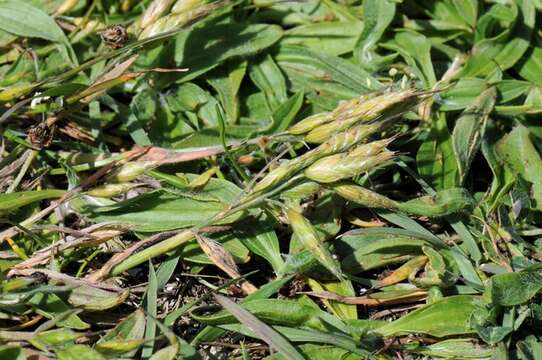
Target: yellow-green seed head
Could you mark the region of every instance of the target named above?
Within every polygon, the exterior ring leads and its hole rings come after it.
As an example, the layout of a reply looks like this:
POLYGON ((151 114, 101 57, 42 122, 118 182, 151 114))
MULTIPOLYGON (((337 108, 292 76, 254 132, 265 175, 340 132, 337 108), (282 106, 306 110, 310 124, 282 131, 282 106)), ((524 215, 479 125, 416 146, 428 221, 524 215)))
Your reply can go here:
POLYGON ((333 120, 330 112, 323 112, 310 116, 295 124, 288 129, 288 132, 293 135, 299 135, 304 134, 310 131, 316 127, 329 122, 333 120))
POLYGON ((381 208, 393 210, 397 209, 399 205, 396 201, 355 184, 348 182, 338 182, 329 186, 332 190, 345 199, 368 208, 381 208))
POLYGON ((379 166, 393 158, 394 153, 386 150, 375 155, 369 156, 352 156, 348 154, 337 154, 320 159, 306 169, 304 173, 307 178, 322 183, 330 183, 338 181, 342 179, 351 178, 363 172, 369 171, 379 166))
POLYGON ((216 4, 205 4, 183 12, 173 13, 160 18, 145 28, 139 36, 140 40, 152 37, 159 34, 183 27, 206 15, 221 5, 218 3, 216 4))
POLYGON ((119 183, 115 184, 106 184, 89 189, 86 193, 88 195, 98 197, 109 198, 125 193, 133 188, 137 186, 137 184, 129 183, 119 183))
POLYGON ((159 163, 155 161, 135 161, 124 164, 110 173, 106 178, 107 181, 111 183, 122 183, 131 181, 135 179, 146 171, 158 167, 159 163))
POLYGON ((140 26, 141 29, 145 29, 148 26, 156 21, 169 10, 175 1, 176 0, 153 0, 147 8, 143 14, 141 19, 140 26))
POLYGON ((370 123, 379 119, 387 119, 395 116, 405 111, 411 107, 417 102, 418 98, 417 94, 412 90, 405 90, 401 91, 388 93, 374 97, 368 98, 363 102, 357 102, 351 101, 333 111, 331 115, 332 121, 323 124, 313 129, 306 135, 305 140, 311 143, 321 143, 332 136, 333 134, 347 129, 361 123, 370 123))
POLYGON ((171 10, 171 13, 180 13, 191 10, 199 6, 204 5, 209 1, 201 0, 177 0, 177 1, 171 10))
POLYGON ((289 164, 283 164, 270 172, 253 187, 253 192, 260 192, 264 190, 269 189, 273 187, 283 180, 288 178, 291 175, 289 167, 287 165, 289 164))

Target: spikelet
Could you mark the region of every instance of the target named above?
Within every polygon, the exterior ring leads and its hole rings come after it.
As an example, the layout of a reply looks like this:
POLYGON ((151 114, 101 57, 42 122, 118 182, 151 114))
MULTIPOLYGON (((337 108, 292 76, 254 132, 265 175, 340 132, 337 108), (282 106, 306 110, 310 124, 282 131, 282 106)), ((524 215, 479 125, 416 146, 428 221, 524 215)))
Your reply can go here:
POLYGON ((383 124, 378 122, 373 124, 362 125, 352 128, 347 131, 337 134, 316 148, 280 166, 269 173, 253 187, 253 192, 259 192, 266 190, 287 179, 311 165, 316 161, 324 157, 345 151, 354 146, 364 141, 370 136, 382 128, 383 124))
POLYGON ((321 112, 323 113, 318 113, 310 116, 295 124, 288 129, 288 133, 295 135, 299 135, 304 134, 323 124, 327 123, 333 120, 332 113, 330 112, 321 112))
MULTIPOLYGON (((351 153, 334 155, 323 158, 317 161, 306 169, 304 173, 307 178, 320 183, 332 183, 340 180, 354 177, 363 172, 369 171, 385 163, 394 157, 394 152, 384 150, 376 154, 367 156, 361 155, 352 155, 351 153)), ((359 150, 355 149, 358 153, 363 153, 364 149, 359 150)), ((362 146, 365 147, 371 147, 372 143, 362 146)))
POLYGON ((399 203, 389 198, 362 187, 350 182, 339 182, 329 185, 332 190, 345 199, 368 208, 380 208, 392 210, 395 210, 399 208, 399 203))
POLYGON ((145 172, 145 171, 153 169, 159 166, 159 163, 155 161, 133 161, 122 165, 111 172, 106 178, 107 181, 113 183, 120 183, 132 181, 145 172))
POLYGON ((169 10, 175 1, 176 0, 153 0, 142 15, 140 24, 140 28, 144 29, 156 21, 169 10))
POLYGON ((106 184, 94 187, 86 192, 87 195, 98 197, 109 198, 122 194, 127 192, 133 188, 138 186, 138 184, 131 183, 106 184))
POLYGON ((342 280, 342 272, 340 266, 336 260, 335 260, 330 252, 320 239, 316 231, 310 222, 298 211, 290 207, 285 207, 285 212, 287 217, 294 232, 302 244, 303 248, 311 252, 317 260, 337 278, 342 280))
POLYGON ((361 123, 369 123, 380 118, 384 119, 388 119, 400 114, 414 105, 419 100, 419 94, 411 90, 401 90, 403 91, 392 92, 369 98, 364 101, 354 105, 354 102, 348 106, 341 106, 332 112, 331 116, 334 120, 319 126, 311 130, 304 138, 307 142, 314 143, 321 143, 334 134, 361 123))
POLYGON ((190 24, 208 14, 213 10, 219 8, 224 5, 220 2, 206 4, 206 1, 199 0, 194 2, 194 6, 187 9, 187 10, 179 12, 173 12, 165 16, 160 18, 151 24, 150 24, 143 30, 139 36, 139 40, 144 39, 166 32, 181 28, 190 24))
POLYGON ((195 0, 177 0, 172 9, 171 8, 171 13, 180 13, 191 10, 209 1, 195 0))

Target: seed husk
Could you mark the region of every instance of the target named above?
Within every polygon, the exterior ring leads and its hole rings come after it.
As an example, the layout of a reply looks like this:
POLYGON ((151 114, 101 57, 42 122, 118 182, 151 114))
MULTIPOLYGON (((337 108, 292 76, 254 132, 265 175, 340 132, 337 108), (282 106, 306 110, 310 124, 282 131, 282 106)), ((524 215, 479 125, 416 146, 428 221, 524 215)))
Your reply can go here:
POLYGON ((130 183, 128 182, 126 183, 106 184, 98 186, 88 190, 85 194, 92 196, 106 198, 110 198, 127 192, 139 184, 130 183))
POLYGON ((106 178, 107 181, 111 183, 122 183, 131 181, 135 179, 146 171, 156 168, 160 164, 155 161, 133 161, 122 165, 118 168, 112 171, 106 178))

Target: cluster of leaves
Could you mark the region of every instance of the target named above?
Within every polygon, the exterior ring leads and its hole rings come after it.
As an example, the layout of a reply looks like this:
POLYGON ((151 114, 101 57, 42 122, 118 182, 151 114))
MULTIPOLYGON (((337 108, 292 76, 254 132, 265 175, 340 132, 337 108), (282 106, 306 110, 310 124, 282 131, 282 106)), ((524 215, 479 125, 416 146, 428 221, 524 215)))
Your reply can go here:
POLYGON ((542 131, 536 120, 542 110, 542 36, 536 25, 542 23, 541 0, 429 0, 314 0, 294 1, 242 0, 220 1, 190 0, 0 0, 0 125, 2 133, 0 160, 0 274, 0 358, 112 359, 117 358, 169 359, 184 358, 352 359, 400 356, 450 358, 536 359, 542 357, 542 265, 541 217, 542 203, 542 131), (425 95, 407 112, 402 111, 379 136, 391 137, 396 159, 350 179, 355 188, 370 190, 370 200, 354 201, 335 189, 290 174, 262 192, 261 178, 309 152, 303 138, 287 131, 311 115, 339 111, 346 100, 413 88, 425 95), (125 26, 127 35, 109 28, 113 24, 125 26))

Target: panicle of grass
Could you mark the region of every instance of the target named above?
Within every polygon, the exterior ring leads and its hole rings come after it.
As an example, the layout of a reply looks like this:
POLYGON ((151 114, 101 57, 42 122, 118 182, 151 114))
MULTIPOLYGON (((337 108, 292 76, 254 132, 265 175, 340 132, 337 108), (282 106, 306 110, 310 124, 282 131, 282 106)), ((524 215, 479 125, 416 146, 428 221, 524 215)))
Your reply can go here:
MULTIPOLYGON (((305 176, 310 179, 322 183, 332 183, 340 180, 354 177, 363 172, 369 171, 385 163, 394 157, 394 152, 384 150, 376 154, 367 156, 361 155, 351 155, 351 153, 333 155, 320 159, 310 166, 304 171, 305 176)), ((370 142, 368 146, 373 145, 370 142)))
POLYGON ((310 222, 300 212, 293 208, 285 205, 285 213, 289 221, 294 233, 295 233, 305 249, 311 252, 317 260, 337 278, 342 280, 342 272, 336 259, 334 259, 331 253, 320 239, 316 231, 310 222))
POLYGON ((169 10, 175 1, 176 0, 153 0, 142 15, 140 24, 140 28, 144 29, 156 21, 169 10))
POLYGON ((304 138, 307 142, 314 143, 321 143, 325 141, 333 134, 344 130, 361 123, 369 123, 378 119, 388 119, 400 114, 416 104, 419 99, 419 94, 412 90, 400 90, 402 91, 391 92, 373 97, 367 97, 361 100, 354 101, 350 101, 334 110, 331 116, 334 120, 314 128, 304 138))
POLYGON ((211 1, 193 0, 177 0, 173 6, 171 10, 171 13, 181 13, 195 8, 203 4, 208 3, 211 1))
POLYGON ((253 192, 260 192, 270 188, 301 171, 323 157, 331 155, 345 151, 358 144, 364 141, 371 135, 384 127, 385 122, 375 122, 377 123, 356 126, 344 132, 335 135, 316 148, 278 167, 269 173, 253 187, 253 192))
POLYGON ((194 1, 194 6, 191 7, 181 12, 172 12, 169 14, 158 19, 143 30, 139 36, 139 40, 148 38, 185 26, 210 13, 210 12, 223 6, 223 2, 216 2, 207 4, 206 1, 198 0, 200 1, 194 1))

